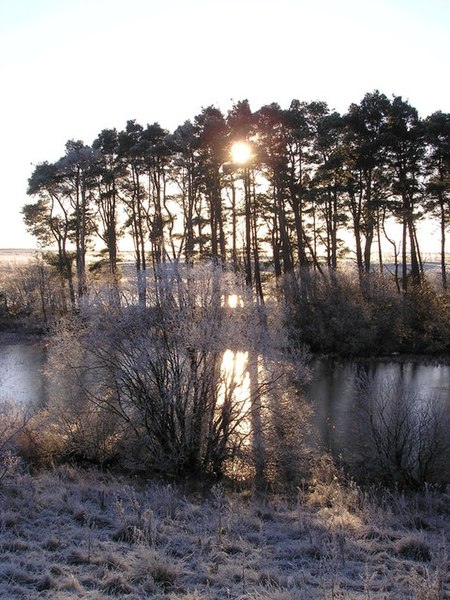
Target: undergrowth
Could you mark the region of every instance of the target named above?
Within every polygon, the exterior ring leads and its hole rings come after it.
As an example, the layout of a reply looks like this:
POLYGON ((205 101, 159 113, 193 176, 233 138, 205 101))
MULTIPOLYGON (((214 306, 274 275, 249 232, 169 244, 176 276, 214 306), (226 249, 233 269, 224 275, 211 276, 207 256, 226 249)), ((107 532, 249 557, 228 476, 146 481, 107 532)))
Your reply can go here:
POLYGON ((221 484, 195 491, 173 485, 126 479, 64 466, 32 476, 25 471, 8 473, 3 479, 0 490, 0 597, 36 599, 95 598, 166 598, 171 600, 236 599, 242 600, 333 599, 357 599, 444 600, 450 592, 450 578, 448 572, 450 498, 448 494, 430 489, 409 495, 378 489, 362 489, 344 479, 327 456, 317 463, 311 479, 289 495, 262 493, 250 488, 234 491, 221 484))

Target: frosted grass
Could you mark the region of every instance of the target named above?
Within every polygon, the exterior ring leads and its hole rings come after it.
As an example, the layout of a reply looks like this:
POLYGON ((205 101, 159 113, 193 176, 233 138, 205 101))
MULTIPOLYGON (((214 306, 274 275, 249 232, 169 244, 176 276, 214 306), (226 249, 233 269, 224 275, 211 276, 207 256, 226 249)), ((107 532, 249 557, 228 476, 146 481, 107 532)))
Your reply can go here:
POLYGON ((205 494, 183 493, 174 486, 140 482, 136 483, 69 468, 60 468, 34 477, 16 472, 3 479, 0 489, 0 597, 6 599, 126 598, 167 598, 171 600, 236 599, 242 600, 387 599, 441 600, 448 597, 450 586, 448 570, 450 499, 448 495, 431 491, 407 498, 399 494, 365 493, 325 475, 295 497, 263 496, 249 492, 233 493, 218 485, 205 494))

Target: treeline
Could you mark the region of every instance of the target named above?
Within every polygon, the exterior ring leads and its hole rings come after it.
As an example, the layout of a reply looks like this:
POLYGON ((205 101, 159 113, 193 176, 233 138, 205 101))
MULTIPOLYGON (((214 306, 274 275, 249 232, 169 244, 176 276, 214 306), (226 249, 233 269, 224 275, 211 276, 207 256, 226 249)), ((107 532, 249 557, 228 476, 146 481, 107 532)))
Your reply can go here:
POLYGON ((69 302, 74 308, 87 291, 87 253, 100 241, 104 247, 104 263, 113 283, 118 277, 119 241, 125 234, 133 240, 140 304, 146 303, 148 273, 157 274, 165 262, 192 263, 205 258, 228 267, 241 274, 260 302, 265 300, 265 282, 272 272, 277 280, 294 272, 303 294, 308 294, 308 281, 312 273, 322 276, 335 270, 346 249, 343 238, 351 233, 357 269, 361 276, 374 270, 386 273, 385 255, 393 255, 389 264, 398 292, 422 285, 424 273, 417 223, 422 218, 438 221, 441 238, 441 265, 442 287, 447 288, 446 233, 450 212, 450 114, 437 112, 422 120, 416 109, 400 97, 389 98, 377 91, 367 94, 359 104, 352 104, 344 115, 331 110, 326 103, 293 101, 287 110, 274 103, 253 112, 247 100, 237 102, 226 115, 211 105, 171 133, 156 123, 144 127, 135 121, 128 121, 124 130, 104 129, 89 146, 80 141, 67 141, 65 155, 54 163, 37 164, 29 180, 28 192, 34 201, 22 207, 26 226, 43 247, 58 249, 52 257, 69 302), (237 141, 248 145, 249 157, 239 158, 232 150, 237 141), (387 222, 397 221, 398 239, 389 232, 387 222))

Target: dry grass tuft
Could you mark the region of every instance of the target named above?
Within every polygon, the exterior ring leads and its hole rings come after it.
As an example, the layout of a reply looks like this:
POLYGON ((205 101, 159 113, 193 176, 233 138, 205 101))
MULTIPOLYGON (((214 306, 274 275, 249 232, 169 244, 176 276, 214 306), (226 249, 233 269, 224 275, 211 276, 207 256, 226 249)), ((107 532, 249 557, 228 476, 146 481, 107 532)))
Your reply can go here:
POLYGON ((429 544, 423 537, 412 534, 401 539, 396 543, 395 548, 397 555, 405 559, 424 562, 430 562, 432 558, 432 552, 429 544))

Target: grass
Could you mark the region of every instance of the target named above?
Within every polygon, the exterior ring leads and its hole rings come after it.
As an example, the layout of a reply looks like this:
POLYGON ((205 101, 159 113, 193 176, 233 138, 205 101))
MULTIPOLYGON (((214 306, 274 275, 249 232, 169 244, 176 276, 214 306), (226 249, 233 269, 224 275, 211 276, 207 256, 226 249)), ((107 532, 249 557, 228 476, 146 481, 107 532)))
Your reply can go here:
POLYGON ((206 494, 185 494, 171 485, 128 481, 65 467, 36 475, 13 473, 3 480, 0 489, 0 597, 30 599, 103 598, 193 600, 233 598, 237 600, 388 599, 444 600, 450 592, 450 578, 448 572, 450 497, 433 491, 409 497, 384 492, 364 493, 355 486, 345 486, 333 479, 290 497, 231 492, 218 485, 206 494))

